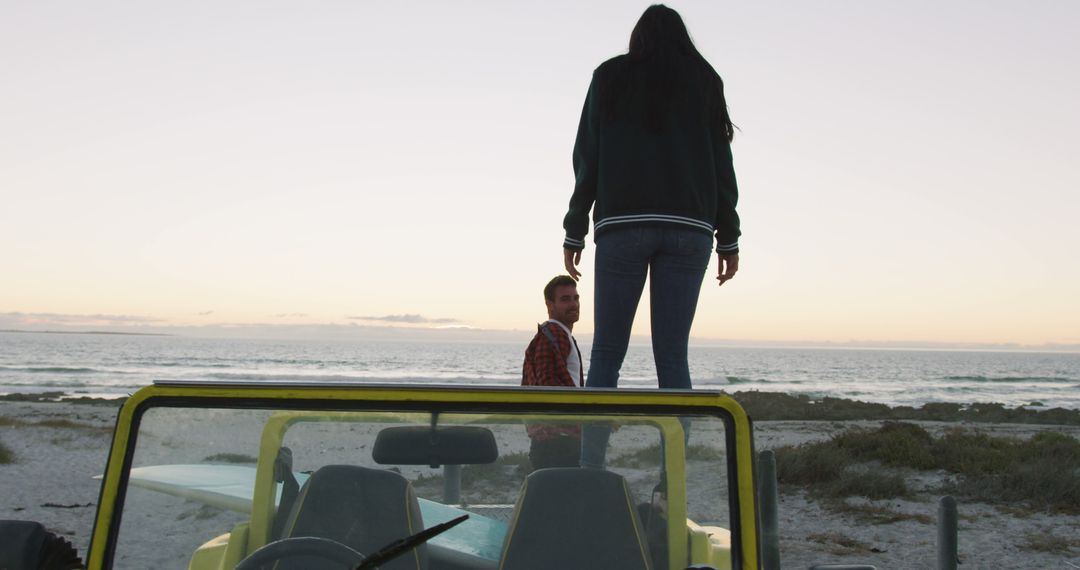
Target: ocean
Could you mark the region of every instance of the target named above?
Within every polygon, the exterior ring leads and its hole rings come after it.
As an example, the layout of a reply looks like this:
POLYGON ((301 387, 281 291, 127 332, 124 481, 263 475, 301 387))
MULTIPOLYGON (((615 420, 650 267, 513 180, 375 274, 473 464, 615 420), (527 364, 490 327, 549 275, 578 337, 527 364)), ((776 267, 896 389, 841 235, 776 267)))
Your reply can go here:
MULTIPOLYGON (((434 382, 459 385, 518 385, 525 343, 365 341, 257 340, 128 335, 19 333, 0 333, 0 393, 63 392, 70 396, 121 397, 157 379, 201 379, 216 381, 299 379, 322 382, 434 382)), ((695 388, 721 389, 729 392, 753 390, 807 395, 816 398, 828 396, 887 404, 917 406, 931 402, 994 402, 1013 407, 1080 409, 1080 353, 894 349, 690 347, 690 366, 695 388)), ((656 379, 650 347, 632 345, 622 370, 620 387, 656 387, 656 379)), ((589 346, 580 345, 588 369, 589 346)))

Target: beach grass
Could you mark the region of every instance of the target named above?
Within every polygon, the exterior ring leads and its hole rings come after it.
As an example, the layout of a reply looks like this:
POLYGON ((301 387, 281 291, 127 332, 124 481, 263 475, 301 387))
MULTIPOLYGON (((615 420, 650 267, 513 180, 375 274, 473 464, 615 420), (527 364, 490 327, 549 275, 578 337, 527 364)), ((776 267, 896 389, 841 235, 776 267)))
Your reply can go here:
POLYGON ((531 467, 527 452, 515 452, 499 456, 497 460, 489 464, 464 465, 462 469, 462 480, 465 487, 480 486, 490 486, 494 487, 510 485, 520 485, 531 467))
POLYGON ((862 470, 848 469, 842 472, 839 477, 820 486, 819 491, 819 496, 835 498, 857 496, 876 500, 911 497, 912 493, 901 475, 889 472, 882 472, 871 469, 862 470))
MULTIPOLYGON (((627 468, 638 468, 660 466, 662 459, 661 447, 659 443, 655 443, 615 456, 607 461, 612 466, 627 468)), ((714 461, 722 458, 724 453, 721 449, 699 444, 691 444, 686 447, 685 453, 688 460, 709 461, 714 461)))
POLYGON ((640 468, 644 466, 659 466, 661 458, 661 447, 659 443, 654 443, 617 456, 608 459, 608 463, 613 466, 625 468, 640 468))
POLYGON ((1080 513, 1080 440, 1061 434, 1052 432, 1039 433, 1026 441, 1004 438, 995 438, 982 434, 952 430, 940 440, 946 451, 942 456, 941 467, 961 475, 949 490, 958 494, 989 503, 1023 501, 1034 509, 1075 514, 1080 513))
POLYGON ((957 475, 939 491, 990 504, 1025 504, 1031 509, 1076 514, 1080 509, 1080 440, 1059 433, 1042 432, 1027 440, 997 437, 975 431, 956 428, 948 430, 940 437, 934 437, 920 426, 899 422, 887 422, 877 429, 856 428, 839 433, 827 441, 775 449, 778 479, 781 485, 801 486, 815 496, 833 498, 859 496, 874 499, 898 498, 912 496, 901 474, 877 468, 883 466, 924 471, 942 470, 957 475))
POLYGON ((258 458, 246 454, 230 453, 219 453, 204 458, 203 462, 218 463, 251 464, 255 464, 258 462, 258 458))
POLYGON ((687 446, 685 453, 688 460, 709 461, 714 461, 723 458, 724 454, 723 450, 717 447, 713 447, 697 444, 691 444, 687 446))
POLYGON ((922 524, 931 525, 935 523, 933 518, 925 514, 913 514, 900 512, 885 506, 862 503, 854 503, 844 500, 832 500, 828 505, 833 512, 847 514, 853 516, 857 522, 865 524, 885 525, 905 521, 915 521, 922 524))
POLYGON ((1022 550, 1033 552, 1044 552, 1059 555, 1067 555, 1074 549, 1080 549, 1080 538, 1074 537, 1064 537, 1048 532, 1041 532, 1029 532, 1024 535, 1024 540, 1018 545, 1022 550))
POLYGON ((829 532, 825 533, 814 533, 807 536, 808 540, 825 546, 831 554, 838 555, 863 554, 868 553, 873 551, 873 547, 867 543, 841 533, 835 532, 829 532))
POLYGON ((891 420, 1037 424, 1046 425, 1080 425, 1080 410, 1057 408, 1039 410, 1020 407, 1011 408, 999 403, 976 403, 965 405, 953 403, 928 403, 919 407, 901 406, 893 407, 883 404, 828 397, 814 399, 804 395, 792 395, 773 392, 743 391, 731 394, 755 421, 806 420, 832 420, 839 421, 862 420, 891 420))
POLYGON ((24 427, 64 429, 94 432, 111 432, 112 428, 64 419, 48 419, 37 421, 29 421, 18 418, 14 418, 6 416, 0 416, 0 427, 7 427, 20 428, 24 427))
POLYGON ((86 423, 63 419, 48 419, 28 424, 33 427, 40 427, 62 429, 78 430, 96 432, 111 432, 113 427, 98 426, 86 423))

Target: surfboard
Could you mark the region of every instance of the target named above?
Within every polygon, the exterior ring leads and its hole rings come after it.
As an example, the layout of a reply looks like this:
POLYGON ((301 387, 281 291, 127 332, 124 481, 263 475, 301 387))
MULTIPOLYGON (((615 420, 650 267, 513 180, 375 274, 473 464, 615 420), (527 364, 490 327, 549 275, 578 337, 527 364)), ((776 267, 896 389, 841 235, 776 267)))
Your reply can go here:
MULTIPOLYGON (((130 470, 129 482, 133 486, 195 501, 212 506, 250 515, 255 484, 256 468, 248 466, 212 464, 177 464, 136 467, 130 470)), ((448 505, 421 498, 419 504, 425 526, 431 527, 468 513, 469 519, 432 539, 429 544, 492 561, 499 559, 508 524, 504 522, 448 505)), ((294 473, 298 483, 302 486, 309 476, 305 473, 294 473)), ((281 484, 277 484, 277 496, 280 497, 281 484)))

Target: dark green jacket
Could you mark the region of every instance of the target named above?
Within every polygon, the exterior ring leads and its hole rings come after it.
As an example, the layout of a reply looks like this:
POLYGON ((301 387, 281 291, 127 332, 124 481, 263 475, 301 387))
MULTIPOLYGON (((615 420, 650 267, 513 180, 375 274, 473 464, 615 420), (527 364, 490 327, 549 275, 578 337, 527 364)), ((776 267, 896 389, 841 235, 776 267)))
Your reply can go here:
POLYGON ((681 88, 678 98, 664 108, 659 128, 647 126, 641 118, 646 112, 643 82, 648 80, 643 73, 626 73, 628 56, 620 56, 606 62, 595 70, 581 117, 573 155, 576 184, 563 225, 566 232, 564 247, 577 251, 583 250, 589 227, 589 210, 593 210, 595 236, 613 228, 643 226, 683 227, 716 235, 718 253, 729 254, 738 253, 739 219, 736 209, 738 194, 730 144, 718 121, 707 121, 711 95, 704 73, 688 62, 679 73, 681 88), (621 86, 628 94, 619 98, 621 112, 612 117, 607 109, 601 109, 598 92, 602 85, 612 85, 609 74, 624 73, 621 86))

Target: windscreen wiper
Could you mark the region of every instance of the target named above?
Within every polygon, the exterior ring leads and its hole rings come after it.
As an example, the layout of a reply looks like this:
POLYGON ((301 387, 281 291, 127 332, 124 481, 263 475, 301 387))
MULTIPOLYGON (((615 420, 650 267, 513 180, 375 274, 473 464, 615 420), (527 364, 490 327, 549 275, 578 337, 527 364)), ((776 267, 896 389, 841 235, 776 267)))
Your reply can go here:
POLYGON ((463 515, 449 521, 434 526, 404 538, 395 541, 382 548, 368 557, 353 570, 373 570, 379 565, 399 556, 468 519, 470 515, 463 515))

